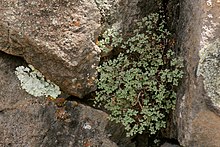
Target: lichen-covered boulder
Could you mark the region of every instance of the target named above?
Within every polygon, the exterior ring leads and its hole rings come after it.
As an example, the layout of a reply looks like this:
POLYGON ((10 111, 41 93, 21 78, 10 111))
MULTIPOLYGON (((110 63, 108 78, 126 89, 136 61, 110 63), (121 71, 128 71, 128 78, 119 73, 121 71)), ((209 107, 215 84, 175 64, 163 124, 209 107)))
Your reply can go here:
POLYGON ((59 147, 86 147, 90 146, 99 147, 132 147, 131 139, 125 137, 124 128, 111 122, 107 119, 108 115, 104 112, 76 102, 74 101, 64 101, 62 105, 58 105, 58 101, 53 101, 44 97, 39 97, 37 98, 30 95, 20 88, 19 84, 20 84, 14 72, 15 68, 20 65, 25 65, 24 61, 20 58, 11 56, 4 53, 0 52, 0 123, 0 147, 16 146, 21 147, 25 146, 38 147, 48 147, 52 146, 59 147))
POLYGON ((185 78, 179 92, 180 97, 177 101, 176 114, 176 120, 178 139, 181 145, 186 147, 193 146, 209 146, 216 147, 220 145, 220 124, 220 117, 219 104, 220 98, 219 93, 220 89, 219 82, 220 76, 219 72, 220 52, 220 45, 219 41, 220 37, 220 3, 218 0, 214 1, 208 0, 203 1, 197 0, 184 0, 180 2, 180 13, 178 31, 178 46, 183 53, 186 62, 185 73, 186 71, 185 78))
POLYGON ((96 68, 99 62, 99 49, 95 43, 100 31, 100 25, 101 15, 94 0, 55 0, 51 1, 31 0, 27 1, 13 0, 3 0, 0 4, 0 50, 10 54, 23 57, 26 61, 44 74, 44 76, 60 86, 63 91, 75 96, 81 97, 96 89, 94 82, 96 78, 96 68))
POLYGON ((204 80, 203 81, 204 85, 204 89, 205 89, 209 98, 206 101, 208 105, 217 111, 217 115, 219 113, 220 116, 220 39, 216 39, 215 41, 205 46, 201 49, 199 54, 200 56, 200 60, 197 74, 203 76, 204 80))

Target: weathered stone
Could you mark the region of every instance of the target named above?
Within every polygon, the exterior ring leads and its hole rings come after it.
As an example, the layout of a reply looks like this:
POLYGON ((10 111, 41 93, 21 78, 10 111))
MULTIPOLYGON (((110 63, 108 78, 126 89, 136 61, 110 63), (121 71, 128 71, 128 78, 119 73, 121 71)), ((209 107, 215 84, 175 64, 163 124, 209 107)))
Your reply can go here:
POLYGON ((99 62, 99 48, 96 46, 95 41, 99 34, 100 21, 101 17, 100 13, 94 0, 62 0, 64 1, 56 0, 51 1, 31 0, 27 1, 13 0, 2 0, 0 3, 0 19, 1 17, 0 26, 1 26, 0 33, 0 50, 10 54, 23 57, 26 61, 40 71, 49 79, 59 85, 62 90, 74 96, 82 97, 95 89, 94 81, 96 78, 96 68, 99 62))
POLYGON ((203 81, 205 90, 207 94, 209 97, 207 101, 209 106, 211 105, 210 109, 214 109, 218 111, 219 112, 216 113, 220 115, 220 82, 219 84, 220 76, 220 69, 219 71, 220 66, 219 62, 220 62, 220 13, 220 1, 218 2, 213 2, 207 1, 207 3, 203 3, 202 7, 203 13, 202 18, 201 49, 199 53, 200 59, 198 67, 198 75, 202 75, 204 79, 203 81))
POLYGON ((102 22, 105 23, 101 26, 105 29, 113 26, 116 28, 120 30, 125 34, 131 31, 131 28, 136 24, 135 22, 139 20, 145 16, 151 13, 158 11, 160 1, 154 0, 147 1, 143 0, 95 0, 102 16, 102 22))
POLYGON ((158 1, 154 0, 149 1, 139 0, 66 0, 62 1, 58 0, 49 1, 33 0, 28 1, 12 0, 2 0, 0 4, 0 27, 0 50, 10 54, 23 57, 28 63, 32 65, 41 72, 49 79, 59 86, 64 91, 75 96, 82 97, 90 92, 95 90, 96 68, 99 62, 99 49, 95 43, 102 26, 102 28, 114 26, 126 33, 130 31, 135 21, 150 13, 158 9, 158 1), (103 24, 101 25, 101 19, 103 24))
POLYGON ((186 62, 186 66, 185 70, 186 74, 179 92, 180 97, 177 102, 176 114, 178 138, 179 141, 182 146, 209 146, 216 147, 220 145, 220 133, 219 135, 220 129, 219 125, 220 123, 219 111, 216 111, 219 106, 218 102, 219 98, 218 92, 219 90, 218 80, 219 76, 218 70, 219 54, 219 46, 216 45, 220 36, 220 2, 217 0, 207 0, 203 1, 197 0, 184 0, 180 2, 180 13, 178 31, 178 40, 177 45, 183 53, 186 62))
POLYGON ((181 147, 178 145, 172 144, 166 142, 166 144, 165 142, 162 146, 161 144, 161 147, 181 147))
POLYGON ((6 147, 10 146, 14 147, 16 146, 21 147, 25 146, 38 147, 48 147, 52 146, 61 147, 82 147, 86 146, 109 147, 115 147, 119 146, 124 147, 128 147, 131 142, 130 138, 126 138, 125 135, 124 129, 120 126, 110 123, 105 112, 74 102, 68 101, 60 107, 56 106, 54 103, 42 97, 36 98, 28 94, 19 86, 19 82, 15 75, 14 71, 17 66, 25 64, 22 59, 8 55, 4 53, 0 52, 0 128, 0 146, 6 147), (114 141, 109 139, 114 137, 114 141))

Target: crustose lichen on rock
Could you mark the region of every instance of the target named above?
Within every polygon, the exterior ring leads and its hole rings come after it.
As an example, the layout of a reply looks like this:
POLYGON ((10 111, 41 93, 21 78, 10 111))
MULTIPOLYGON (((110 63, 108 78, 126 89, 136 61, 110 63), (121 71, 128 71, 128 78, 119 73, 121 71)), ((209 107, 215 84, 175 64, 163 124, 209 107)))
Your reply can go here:
POLYGON ((42 96, 50 96, 54 98, 59 97, 57 96, 61 94, 60 88, 49 80, 46 80, 42 73, 41 73, 31 65, 29 65, 29 67, 20 66, 16 68, 16 69, 15 73, 18 78, 20 81, 22 89, 23 89, 30 94, 37 97, 42 96))

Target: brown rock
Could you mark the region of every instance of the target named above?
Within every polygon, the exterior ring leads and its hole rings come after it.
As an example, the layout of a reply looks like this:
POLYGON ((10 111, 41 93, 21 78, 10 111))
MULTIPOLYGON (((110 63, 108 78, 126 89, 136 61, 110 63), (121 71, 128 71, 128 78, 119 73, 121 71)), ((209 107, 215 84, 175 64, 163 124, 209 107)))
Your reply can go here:
POLYGON ((92 91, 96 88, 94 81, 96 77, 96 68, 99 62, 99 49, 94 42, 98 36, 100 24, 101 15, 93 0, 80 1, 70 0, 61 1, 59 0, 51 1, 29 0, 31 1, 7 0, 3 0, 0 4, 0 19, 1 17, 0 25, 1 26, 0 33, 0 50, 10 54, 23 57, 26 61, 40 71, 49 79, 59 85, 62 90, 74 96, 82 97, 92 91))
POLYGON ((178 31, 178 46, 181 50, 184 56, 186 63, 185 70, 186 74, 179 92, 180 97, 177 102, 176 116, 177 120, 177 129, 178 139, 181 145, 186 147, 195 146, 203 146, 218 147, 220 144, 219 136, 220 128, 219 126, 220 122, 219 111, 217 111, 219 97, 216 96, 219 88, 217 81, 219 67, 214 67, 219 64, 218 58, 219 52, 205 52, 210 50, 209 46, 213 49, 212 43, 215 43, 220 36, 220 5, 217 1, 184 0, 180 2, 180 13, 178 31), (207 56, 208 57, 203 57, 202 55, 207 56), (210 75, 206 74, 210 72, 210 75))
POLYGON ((113 25, 123 30, 125 33, 130 30, 134 21, 151 12, 157 10, 158 6, 156 0, 152 0, 146 3, 144 0, 125 0, 121 1, 111 0, 66 0, 62 1, 58 0, 49 1, 33 0, 26 1, 14 0, 2 0, 0 4, 0 50, 10 54, 23 57, 27 62, 43 73, 45 77, 49 79, 59 86, 62 90, 70 94, 81 98, 90 92, 95 90, 96 68, 99 63, 99 49, 95 43, 100 32, 101 22, 101 18, 104 24, 102 27, 113 25))
POLYGON ((131 142, 131 139, 125 137, 124 129, 120 126, 110 123, 105 112, 83 105, 79 103, 68 101, 62 106, 56 106, 56 104, 42 97, 36 98, 31 96, 19 87, 19 82, 14 73, 15 68, 20 65, 24 65, 24 62, 19 58, 8 55, 4 53, 0 52, 0 128, 0 146, 3 147, 11 146, 13 147, 17 146, 21 147, 25 146, 38 147, 48 147, 52 146, 59 147, 82 147, 86 146, 109 147, 117 147, 117 144, 128 147, 131 142), (114 138, 114 141, 113 141, 109 138, 114 138))

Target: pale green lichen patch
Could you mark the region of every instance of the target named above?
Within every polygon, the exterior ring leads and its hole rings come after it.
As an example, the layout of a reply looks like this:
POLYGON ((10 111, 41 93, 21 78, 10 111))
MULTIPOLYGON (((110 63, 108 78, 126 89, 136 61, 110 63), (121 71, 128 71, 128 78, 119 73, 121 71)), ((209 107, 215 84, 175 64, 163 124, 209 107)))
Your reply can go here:
POLYGON ((22 89, 23 89, 28 93, 32 95, 37 97, 40 96, 52 96, 53 98, 57 98, 61 93, 59 87, 50 81, 45 79, 45 77, 36 69, 31 65, 29 65, 29 67, 20 66, 16 68, 16 69, 15 73, 20 81, 22 89))
POLYGON ((199 52, 200 58, 198 73, 198 75, 202 75, 204 78, 204 82, 203 80, 204 86, 204 87, 214 106, 220 107, 220 40, 217 39, 216 41, 206 46, 199 52))

